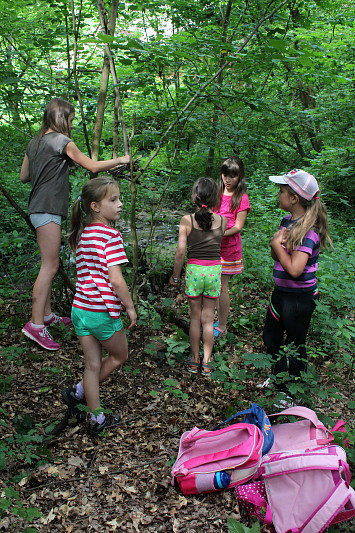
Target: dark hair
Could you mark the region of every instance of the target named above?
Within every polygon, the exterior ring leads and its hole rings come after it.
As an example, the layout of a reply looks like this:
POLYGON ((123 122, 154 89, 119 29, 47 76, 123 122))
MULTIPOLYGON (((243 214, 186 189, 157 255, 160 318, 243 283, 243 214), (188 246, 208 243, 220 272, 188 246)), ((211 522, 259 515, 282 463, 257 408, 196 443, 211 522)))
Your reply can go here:
POLYGON ((286 240, 286 245, 289 251, 293 251, 298 246, 299 246, 308 232, 313 229, 319 234, 320 246, 324 247, 327 241, 332 245, 332 242, 329 235, 327 212, 326 207, 319 198, 319 191, 316 192, 313 199, 307 200, 298 194, 288 185, 286 185, 287 191, 290 196, 297 196, 300 204, 305 210, 304 215, 291 227, 286 240))
POLYGON ((86 182, 79 197, 74 202, 71 213, 71 230, 69 234, 69 244, 71 249, 75 252, 83 229, 83 218, 86 214, 86 220, 89 224, 93 217, 93 213, 91 207, 91 202, 100 202, 108 193, 110 188, 119 189, 117 182, 112 177, 97 177, 86 182))
POLYGON ((42 125, 38 135, 42 137, 46 131, 50 128, 54 131, 61 133, 67 136, 71 135, 70 134, 69 125, 69 116, 75 112, 74 106, 69 102, 63 99, 59 98, 53 98, 47 105, 43 116, 42 125))
POLYGON ((216 206, 217 198, 217 184, 210 178, 199 178, 195 183, 192 190, 192 201, 198 208, 195 214, 195 219, 199 226, 204 230, 210 230, 212 226, 213 213, 208 210, 216 206))
POLYGON ((221 175, 218 187, 218 196, 217 211, 221 204, 223 194, 225 187, 222 177, 222 173, 225 176, 235 177, 239 177, 238 183, 233 193, 231 204, 230 211, 232 211, 238 208, 240 204, 243 195, 247 190, 244 169, 244 163, 240 158, 236 156, 232 156, 224 161, 221 167, 220 172, 221 175))

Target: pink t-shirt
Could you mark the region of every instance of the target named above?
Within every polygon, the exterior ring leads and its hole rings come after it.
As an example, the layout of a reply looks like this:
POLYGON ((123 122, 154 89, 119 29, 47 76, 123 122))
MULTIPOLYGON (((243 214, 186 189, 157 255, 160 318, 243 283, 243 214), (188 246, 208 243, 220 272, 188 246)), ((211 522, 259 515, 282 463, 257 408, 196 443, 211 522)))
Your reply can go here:
MULTIPOLYGON (((229 229, 235 225, 238 212, 245 211, 250 212, 250 207, 249 198, 245 192, 242 197, 238 208, 230 212, 230 208, 232 196, 223 195, 222 197, 221 204, 218 210, 213 210, 218 214, 227 218, 227 229, 229 229)), ((230 236, 224 236, 221 245, 221 258, 226 261, 236 261, 242 259, 242 249, 241 234, 237 233, 230 236)))
POLYGON ((85 310, 97 312, 108 312, 112 318, 120 318, 121 301, 114 290, 109 280, 108 267, 116 265, 121 265, 128 262, 123 245, 121 233, 116 229, 100 223, 94 223, 86 226, 80 238, 76 253, 76 261, 77 275, 76 292, 73 303, 73 307, 85 310))

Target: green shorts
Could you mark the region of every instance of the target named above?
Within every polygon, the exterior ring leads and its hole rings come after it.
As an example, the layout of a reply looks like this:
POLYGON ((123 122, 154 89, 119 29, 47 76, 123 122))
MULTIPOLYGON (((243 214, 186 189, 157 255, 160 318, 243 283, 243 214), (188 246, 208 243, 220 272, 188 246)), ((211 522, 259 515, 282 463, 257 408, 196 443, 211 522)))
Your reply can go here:
POLYGON ((221 282, 222 266, 221 264, 215 265, 210 265, 186 264, 185 281, 185 293, 188 297, 193 298, 203 295, 210 298, 219 298, 221 291, 221 282))
POLYGON ((89 311, 73 307, 72 308, 71 317, 77 336, 85 336, 92 335, 100 341, 107 340, 112 337, 114 333, 120 331, 123 326, 121 318, 112 318, 108 312, 99 312, 89 311))

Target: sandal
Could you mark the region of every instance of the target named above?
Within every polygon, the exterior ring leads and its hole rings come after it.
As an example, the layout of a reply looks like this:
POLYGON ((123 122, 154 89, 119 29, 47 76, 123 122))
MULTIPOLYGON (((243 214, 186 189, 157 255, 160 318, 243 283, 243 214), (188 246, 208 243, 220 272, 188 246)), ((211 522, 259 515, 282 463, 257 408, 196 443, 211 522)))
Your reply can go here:
POLYGON ((209 363, 201 365, 201 374, 208 377, 211 376, 211 375, 215 369, 214 363, 210 362, 209 363))
POLYGON ((200 362, 195 362, 190 358, 186 360, 186 367, 189 372, 195 374, 199 373, 200 369, 200 362))
POLYGON ((221 330, 218 326, 214 326, 214 337, 218 338, 222 338, 222 337, 226 336, 227 332, 226 330, 221 330))

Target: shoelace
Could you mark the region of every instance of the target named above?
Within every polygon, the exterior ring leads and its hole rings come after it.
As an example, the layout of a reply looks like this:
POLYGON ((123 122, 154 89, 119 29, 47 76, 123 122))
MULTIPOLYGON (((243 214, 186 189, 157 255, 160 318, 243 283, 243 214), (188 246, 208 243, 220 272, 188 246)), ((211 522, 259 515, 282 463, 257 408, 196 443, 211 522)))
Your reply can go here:
POLYGON ((44 327, 42 331, 42 332, 39 333, 41 337, 46 338, 47 338, 52 341, 53 341, 53 337, 51 335, 48 331, 46 327, 44 327))
POLYGON ((53 324, 57 324, 62 322, 61 317, 55 314, 54 313, 54 318, 52 322, 50 323, 53 324))

